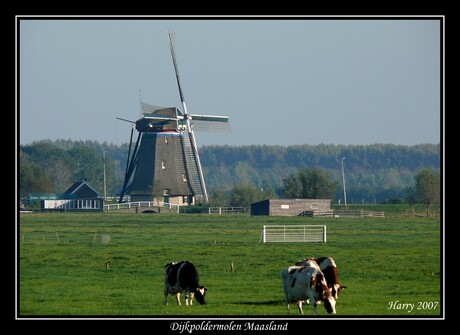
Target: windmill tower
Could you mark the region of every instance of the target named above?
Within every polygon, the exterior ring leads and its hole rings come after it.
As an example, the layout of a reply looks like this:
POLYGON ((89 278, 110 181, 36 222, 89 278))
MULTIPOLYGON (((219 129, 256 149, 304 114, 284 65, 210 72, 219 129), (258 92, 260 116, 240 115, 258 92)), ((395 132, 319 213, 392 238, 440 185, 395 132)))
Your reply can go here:
POLYGON ((194 131, 223 132, 230 130, 227 116, 200 115, 188 113, 180 82, 174 47, 174 32, 168 32, 170 49, 180 97, 182 104, 182 110, 176 107, 163 107, 151 105, 141 101, 142 115, 136 122, 119 118, 118 119, 132 123, 130 142, 124 181, 120 195, 119 201, 123 202, 124 195, 129 194, 132 201, 155 201, 179 205, 192 205, 198 202, 208 202, 208 196, 195 137, 194 131), (138 132, 136 140, 133 144, 134 128, 138 132))

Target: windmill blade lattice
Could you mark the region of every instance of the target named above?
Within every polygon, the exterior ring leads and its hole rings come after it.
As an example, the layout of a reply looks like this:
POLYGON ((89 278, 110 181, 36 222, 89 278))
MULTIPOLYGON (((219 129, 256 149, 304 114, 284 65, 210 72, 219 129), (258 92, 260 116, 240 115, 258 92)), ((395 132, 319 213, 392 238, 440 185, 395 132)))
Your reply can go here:
POLYGON ((184 111, 184 117, 186 120, 186 127, 189 134, 191 145, 192 151, 193 151, 191 155, 186 155, 187 163, 188 167, 194 170, 195 164, 198 171, 199 182, 195 180, 191 180, 193 184, 196 185, 200 184, 205 203, 209 202, 208 201, 208 196, 205 183, 200 160, 198 150, 194 133, 189 119, 184 97, 182 89, 181 89, 179 73, 176 59, 175 54, 174 41, 175 33, 169 30, 168 34, 171 53, 176 76, 176 79, 179 91, 181 101, 183 106, 184 111))

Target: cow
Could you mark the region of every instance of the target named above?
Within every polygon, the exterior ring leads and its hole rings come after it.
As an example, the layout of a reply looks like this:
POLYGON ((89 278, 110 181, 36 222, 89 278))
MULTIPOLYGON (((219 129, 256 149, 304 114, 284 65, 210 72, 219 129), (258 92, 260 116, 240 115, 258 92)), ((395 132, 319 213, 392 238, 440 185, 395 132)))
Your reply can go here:
POLYGON ((164 304, 168 305, 168 295, 175 295, 176 299, 177 305, 181 305, 181 299, 180 294, 183 293, 184 299, 186 305, 192 305, 193 299, 194 298, 201 304, 205 304, 205 296, 207 289, 205 286, 199 285, 199 276, 196 268, 190 261, 182 261, 175 263, 169 263, 165 265, 165 286, 164 293, 165 297, 164 304))
POLYGON ((290 314, 290 303, 296 303, 300 314, 304 314, 302 306, 304 300, 308 300, 313 303, 313 314, 318 314, 317 306, 318 302, 322 302, 328 314, 336 314, 336 301, 332 295, 328 287, 323 273, 317 267, 309 266, 291 266, 282 270, 281 274, 283 287, 288 314, 290 314))
POLYGON ((329 257, 324 257, 316 258, 308 257, 304 259, 295 263, 296 266, 311 266, 319 268, 323 273, 325 277, 328 286, 331 290, 333 296, 337 301, 342 290, 346 288, 346 286, 341 285, 338 278, 338 269, 335 262, 333 258, 329 257))

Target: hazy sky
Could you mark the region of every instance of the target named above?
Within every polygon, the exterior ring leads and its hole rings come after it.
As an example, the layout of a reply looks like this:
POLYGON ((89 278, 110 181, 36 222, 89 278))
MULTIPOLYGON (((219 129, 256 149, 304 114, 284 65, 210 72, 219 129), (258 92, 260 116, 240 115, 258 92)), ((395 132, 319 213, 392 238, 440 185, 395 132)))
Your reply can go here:
POLYGON ((115 118, 137 120, 140 116, 140 100, 150 104, 182 108, 169 47, 168 30, 175 31, 175 45, 181 83, 189 113, 229 116, 231 133, 212 133, 196 132, 198 145, 241 145, 262 144, 277 145, 318 144, 366 144, 385 143, 402 144, 441 143, 441 47, 441 17, 353 18, 349 17, 252 19, 190 18, 186 20, 130 17, 62 17, 58 20, 47 17, 20 17, 18 35, 18 117, 17 126, 21 145, 44 139, 93 140, 117 144, 129 143, 131 124, 115 118))

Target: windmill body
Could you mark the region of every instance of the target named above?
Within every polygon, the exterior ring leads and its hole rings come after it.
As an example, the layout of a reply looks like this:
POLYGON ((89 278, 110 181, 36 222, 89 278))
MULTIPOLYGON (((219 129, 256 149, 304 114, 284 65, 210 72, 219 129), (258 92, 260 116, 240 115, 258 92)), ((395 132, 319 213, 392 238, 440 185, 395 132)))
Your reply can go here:
POLYGON ((223 132, 230 130, 227 116, 188 114, 180 85, 172 38, 173 34, 169 32, 171 52, 181 99, 183 107, 183 111, 175 107, 160 107, 141 102, 142 112, 142 117, 134 122, 122 119, 133 123, 123 186, 120 195, 119 201, 124 202, 124 196, 130 194, 130 201, 153 201, 160 206, 166 203, 182 206, 194 205, 198 202, 203 203, 209 202, 204 178, 197 147, 194 131, 223 132), (137 130, 137 139, 133 142, 134 130, 137 130))

